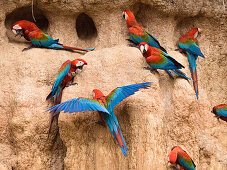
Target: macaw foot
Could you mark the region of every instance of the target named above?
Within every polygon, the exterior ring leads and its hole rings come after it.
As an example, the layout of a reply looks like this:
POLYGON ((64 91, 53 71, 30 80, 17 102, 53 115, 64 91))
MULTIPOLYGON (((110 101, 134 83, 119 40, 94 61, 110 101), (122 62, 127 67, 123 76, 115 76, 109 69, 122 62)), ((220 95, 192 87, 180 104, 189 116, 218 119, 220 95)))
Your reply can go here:
POLYGON ((68 87, 74 85, 78 85, 78 83, 72 83, 65 86, 68 87))
POLYGON ((34 48, 34 46, 30 46, 27 48, 25 48, 21 51, 23 52, 28 50, 32 48, 34 48))
POLYGON ((106 124, 105 123, 101 121, 99 121, 95 122, 95 123, 100 125, 104 127, 106 127, 106 124))
POLYGON ((152 73, 155 74, 156 71, 158 73, 157 69, 154 69, 150 67, 144 67, 144 69, 148 70, 152 73))

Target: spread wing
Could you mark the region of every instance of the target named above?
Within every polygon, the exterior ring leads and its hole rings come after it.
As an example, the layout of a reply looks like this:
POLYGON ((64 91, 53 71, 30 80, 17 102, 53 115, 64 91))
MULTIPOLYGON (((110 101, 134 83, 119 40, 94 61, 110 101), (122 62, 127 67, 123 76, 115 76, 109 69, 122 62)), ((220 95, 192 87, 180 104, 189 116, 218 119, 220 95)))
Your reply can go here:
POLYGON ((51 113, 55 111, 56 114, 57 113, 61 111, 64 111, 64 113, 68 112, 71 113, 75 112, 90 111, 100 111, 104 112, 108 114, 110 114, 106 108, 101 104, 98 101, 90 99, 84 98, 78 97, 80 98, 75 98, 64 102, 54 106, 50 107, 47 111, 51 111, 49 112, 51 113))
POLYGON ((57 90, 64 78, 68 73, 70 69, 71 65, 71 61, 69 60, 66 61, 66 62, 62 64, 61 68, 60 68, 56 79, 52 88, 52 90, 50 94, 48 95, 47 99, 51 98, 56 94, 57 90))
POLYGON ((149 82, 144 83, 136 84, 135 84, 119 87, 115 89, 106 97, 108 111, 109 109, 113 110, 114 107, 124 99, 132 95, 140 89, 142 88, 146 88, 151 87, 149 86, 153 83, 149 82))

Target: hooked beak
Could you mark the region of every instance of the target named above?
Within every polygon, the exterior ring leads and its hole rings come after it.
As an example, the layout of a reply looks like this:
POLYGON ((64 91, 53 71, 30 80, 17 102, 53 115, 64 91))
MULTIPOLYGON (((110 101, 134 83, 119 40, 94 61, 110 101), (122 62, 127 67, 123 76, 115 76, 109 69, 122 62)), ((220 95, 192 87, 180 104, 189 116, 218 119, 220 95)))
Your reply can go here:
POLYGON ((18 29, 14 31, 16 31, 16 34, 15 36, 16 38, 19 34, 21 38, 23 36, 23 32, 22 34, 23 30, 22 29, 18 29))
POLYGON ((84 65, 80 66, 78 66, 78 69, 82 70, 84 65))

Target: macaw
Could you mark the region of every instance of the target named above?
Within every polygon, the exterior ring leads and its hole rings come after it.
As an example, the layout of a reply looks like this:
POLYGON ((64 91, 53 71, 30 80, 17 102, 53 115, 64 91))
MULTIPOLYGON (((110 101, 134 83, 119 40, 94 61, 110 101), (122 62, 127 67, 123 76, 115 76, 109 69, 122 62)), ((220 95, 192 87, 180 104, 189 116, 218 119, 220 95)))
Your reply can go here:
POLYGON ((171 70, 176 74, 187 79, 191 80, 192 79, 188 78, 182 71, 178 70, 185 67, 182 65, 169 55, 160 49, 157 49, 159 48, 149 46, 146 42, 143 42, 139 44, 139 46, 140 50, 145 58, 146 58, 146 62, 148 63, 151 68, 148 69, 152 72, 157 71, 157 69, 170 70, 171 70))
MULTIPOLYGON (((62 65, 58 72, 58 74, 51 91, 47 97, 46 100, 52 100, 54 105, 59 104, 61 103, 62 93, 64 88, 69 86, 72 85, 76 84, 77 83, 72 83, 76 75, 76 71, 77 69, 81 69, 82 70, 84 65, 87 65, 87 63, 85 60, 81 59, 76 59, 72 61, 68 60, 64 63, 62 65)), ((49 127, 48 138, 50 133, 52 124, 54 119, 54 114, 57 115, 57 113, 55 113, 51 115, 50 125, 49 127)))
POLYGON ((112 134, 117 141, 121 149, 124 156, 126 156, 127 152, 127 147, 121 131, 120 126, 116 117, 114 113, 114 107, 124 99, 132 95, 140 89, 142 88, 146 88, 150 87, 151 83, 152 82, 147 82, 145 83, 135 84, 119 87, 110 92, 108 96, 105 96, 100 90, 96 89, 93 90, 93 99, 83 98, 81 97, 72 99, 62 103, 49 108, 50 113, 54 112, 57 113, 61 111, 72 113, 74 112, 89 111, 99 111, 99 115, 103 124, 107 124, 112 134))
POLYGON ((215 114, 215 115, 219 120, 219 118, 227 122, 227 105, 225 104, 219 104, 221 105, 214 106, 212 111, 211 112, 215 114))
POLYGON ((169 161, 172 165, 173 164, 175 163, 180 165, 180 170, 195 170, 196 165, 195 164, 188 154, 187 153, 187 152, 183 150, 180 146, 174 146, 171 151, 169 155, 168 156, 168 163, 169 161))
POLYGON ((193 83, 194 89, 198 100, 198 80, 196 66, 196 61, 199 55, 200 56, 204 58, 205 58, 200 49, 198 44, 198 40, 196 39, 200 31, 200 29, 198 28, 194 28, 185 34, 186 35, 181 36, 178 42, 178 44, 180 52, 183 52, 187 54, 188 55, 188 59, 191 75, 191 76, 193 80, 193 83))
MULTIPOLYGON (((131 40, 128 41, 130 41, 137 45, 142 42, 145 42, 151 46, 160 49, 166 53, 168 52, 160 45, 160 44, 158 40, 147 31, 146 32, 145 28, 138 24, 133 13, 129 10, 124 10, 123 15, 123 17, 126 21, 129 33, 131 40)), ((169 77, 174 78, 170 71, 168 70, 164 70, 171 76, 169 77)))
POLYGON ((11 30, 12 28, 12 32, 17 36, 19 35, 24 37, 26 40, 31 41, 31 46, 27 47, 29 48, 24 48, 23 51, 26 50, 36 47, 42 47, 54 49, 59 49, 70 50, 70 51, 74 50, 87 51, 91 51, 95 49, 85 49, 73 47, 65 46, 59 43, 59 39, 57 39, 55 40, 46 34, 41 30, 32 22, 26 20, 22 20, 13 24, 11 30))

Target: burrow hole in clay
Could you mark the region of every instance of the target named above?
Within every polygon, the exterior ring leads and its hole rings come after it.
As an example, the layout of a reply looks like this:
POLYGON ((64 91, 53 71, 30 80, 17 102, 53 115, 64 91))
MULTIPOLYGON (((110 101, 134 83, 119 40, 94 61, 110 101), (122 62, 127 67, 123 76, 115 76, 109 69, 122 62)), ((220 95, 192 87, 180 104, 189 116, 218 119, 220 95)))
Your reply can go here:
POLYGON ((34 20, 32 16, 32 8, 31 6, 27 6, 25 7, 17 8, 7 15, 5 19, 5 26, 7 29, 7 34, 8 38, 12 40, 12 34, 13 36, 11 29, 12 25, 16 22, 22 20, 27 20, 35 23, 39 28, 45 32, 48 28, 49 22, 47 18, 45 16, 43 11, 38 8, 34 6, 34 16, 36 20, 36 23, 34 20))
POLYGON ((76 29, 78 37, 83 40, 89 40, 97 37, 97 30, 95 25, 94 22, 91 17, 90 18, 87 14, 83 13, 81 13, 77 16, 76 23, 76 29))

